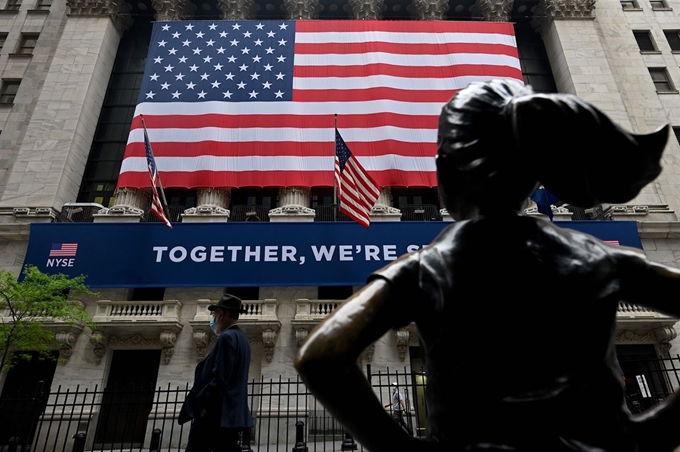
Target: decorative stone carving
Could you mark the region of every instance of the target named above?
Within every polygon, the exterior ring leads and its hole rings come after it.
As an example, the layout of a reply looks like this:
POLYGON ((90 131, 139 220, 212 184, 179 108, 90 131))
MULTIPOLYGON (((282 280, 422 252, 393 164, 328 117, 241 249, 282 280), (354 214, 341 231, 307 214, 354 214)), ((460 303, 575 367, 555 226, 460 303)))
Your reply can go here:
POLYGON ((94 347, 94 351, 95 359, 96 364, 100 364, 106 351, 107 337, 103 332, 99 331, 93 331, 90 337, 90 341, 94 347))
POLYGON ((401 210, 392 207, 393 199, 390 187, 383 187, 380 191, 379 197, 375 204, 372 208, 370 213, 371 217, 371 221, 401 221, 401 210))
POLYGON ((659 351, 666 353, 670 350, 671 346, 670 342, 677 337, 677 333, 675 329, 671 326, 664 326, 654 330, 654 335, 658 343, 659 351))
POLYGON ((182 213, 183 221, 191 222, 204 221, 228 221, 231 212, 226 208, 230 205, 231 195, 230 189, 226 188, 202 188, 197 191, 197 207, 187 209, 182 213))
POLYGON ((281 206, 296 205, 305 207, 310 205, 311 196, 309 188, 299 187, 282 187, 279 191, 279 201, 281 206))
POLYGON ((309 332, 307 329, 302 328, 298 328, 295 332, 297 346, 300 347, 308 336, 309 332))
POLYGON ((309 207, 311 200, 310 189, 302 187, 282 187, 279 191, 279 203, 281 207, 276 208, 269 211, 270 221, 313 221, 317 213, 309 207))
POLYGON ((131 25, 133 21, 130 12, 132 8, 126 1, 122 0, 67 0, 67 4, 70 16, 91 16, 106 15, 110 16, 114 24, 121 33, 131 25))
POLYGON ((402 328, 396 331, 396 343, 400 361, 405 361, 408 349, 410 333, 408 328, 402 328))
POLYGON ((382 15, 384 7, 384 0, 347 0, 352 10, 353 16, 355 19, 366 20, 377 20, 382 19, 382 15))
POLYGON ((294 20, 303 20, 318 19, 320 7, 319 0, 283 0, 287 19, 294 20))
POLYGON ((228 20, 245 20, 254 18, 254 8, 255 4, 254 0, 218 0, 219 7, 223 14, 223 19, 228 20))
POLYGON ((275 342, 277 334, 276 331, 269 329, 262 331, 262 341, 264 349, 265 357, 268 362, 272 362, 273 356, 275 346, 275 342))
POLYGON ((163 359, 165 364, 169 364, 174 353, 174 348, 176 341, 177 337, 177 333, 172 331, 164 331, 160 333, 160 342, 163 349, 163 359))
POLYGON ((472 11, 473 15, 481 17, 486 21, 493 21, 506 22, 510 20, 510 14, 514 1, 515 0, 477 0, 474 6, 473 4, 472 11))
POLYGON ((108 345, 113 346, 131 346, 135 347, 146 346, 157 346, 159 343, 159 339, 155 337, 147 337, 138 334, 122 337, 113 335, 109 337, 108 345))
POLYGON ((670 342, 676 338, 677 334, 675 330, 672 326, 664 326, 651 330, 641 330, 625 329, 617 331, 616 336, 616 343, 652 343, 657 345, 659 351, 665 353, 669 351, 671 347, 670 342))
POLYGON ((413 0, 413 8, 416 20, 443 20, 445 14, 450 8, 448 0, 413 0))
POLYGON ((197 348, 197 353, 198 361, 204 360, 208 348, 211 343, 211 339, 206 331, 202 331, 194 331, 193 338, 196 344, 197 348))
POLYGON ((373 343, 367 348, 365 350, 363 354, 363 359, 367 362, 372 362, 373 360, 375 349, 375 343, 373 343))
POLYGON ((59 345, 59 360, 66 363, 72 354, 72 348, 76 340, 77 336, 73 332, 67 331, 61 331, 55 335, 55 339, 59 345))
POLYGON ((156 13, 155 17, 157 21, 173 21, 180 20, 190 15, 192 9, 192 4, 190 0, 152 0, 151 3, 156 13))
POLYGON ((539 4, 534 12, 531 24, 536 31, 541 34, 545 31, 553 20, 584 19, 594 19, 595 0, 542 0, 539 4))

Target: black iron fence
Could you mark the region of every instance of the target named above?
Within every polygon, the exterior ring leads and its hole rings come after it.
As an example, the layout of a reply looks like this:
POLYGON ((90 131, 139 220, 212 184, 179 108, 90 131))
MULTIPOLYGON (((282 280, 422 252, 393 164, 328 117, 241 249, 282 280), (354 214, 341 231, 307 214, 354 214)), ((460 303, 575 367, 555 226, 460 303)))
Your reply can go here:
POLYGON ((332 205, 325 205, 319 206, 315 208, 315 222, 337 222, 354 221, 346 215, 340 211, 340 208, 338 204, 334 204, 332 205))
POLYGON ((404 205, 398 206, 402 214, 402 221, 441 221, 442 219, 437 205, 421 204, 423 205, 404 205))
MULTIPOLYGON (((160 387, 155 390, 129 385, 100 388, 64 388, 60 386, 51 391, 39 385, 34 395, 3 396, 0 400, 0 447, 11 452, 37 451, 42 452, 126 451, 183 451, 186 446, 190 424, 178 425, 177 420, 183 401, 190 388, 186 385, 160 387)), ((281 378, 255 381, 249 382, 249 400, 255 428, 242 433, 240 441, 243 451, 289 451, 295 447, 310 451, 363 450, 362 446, 355 443, 343 428, 308 391, 299 378, 287 379, 281 378)), ((387 389, 387 379, 398 377, 385 375, 372 379, 377 383, 382 381, 387 389)))
MULTIPOLYGON (((9 452, 19 452, 148 451, 179 452, 185 450, 190 424, 178 425, 177 418, 190 385, 160 387, 155 390, 131 385, 98 388, 44 388, 40 383, 33 394, 4 395, 0 399, 0 448, 9 452)), ((249 382, 249 401, 255 427, 242 433, 240 440, 242 451, 309 451, 364 450, 309 392, 299 378, 277 378, 249 382)), ((403 419, 403 427, 414 436, 425 436, 427 412, 424 393, 427 382, 423 371, 373 371, 369 364, 366 368, 367 377, 379 400, 394 417, 403 419), (392 410, 395 389, 405 401, 406 410, 396 417, 392 410)), ((680 356, 664 359, 621 359, 622 377, 626 383, 626 401, 631 412, 638 413, 653 406, 680 387, 680 356)))
POLYGON ((249 221, 251 222, 270 221, 269 216, 270 207, 259 205, 233 205, 231 208, 229 221, 234 222, 245 222, 249 221))

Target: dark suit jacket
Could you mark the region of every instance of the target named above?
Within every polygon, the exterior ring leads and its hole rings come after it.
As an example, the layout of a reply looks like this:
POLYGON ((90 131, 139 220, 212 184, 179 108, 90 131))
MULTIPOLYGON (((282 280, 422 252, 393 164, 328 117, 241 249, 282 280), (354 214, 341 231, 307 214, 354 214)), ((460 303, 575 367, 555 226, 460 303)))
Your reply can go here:
POLYGON ((247 382, 251 353, 250 345, 246 336, 238 326, 233 325, 221 333, 207 357, 198 364, 195 370, 194 384, 183 404, 178 420, 180 425, 190 420, 199 418, 201 409, 206 409, 206 416, 219 417, 220 427, 237 428, 249 428, 253 426, 251 414, 248 407, 247 382))

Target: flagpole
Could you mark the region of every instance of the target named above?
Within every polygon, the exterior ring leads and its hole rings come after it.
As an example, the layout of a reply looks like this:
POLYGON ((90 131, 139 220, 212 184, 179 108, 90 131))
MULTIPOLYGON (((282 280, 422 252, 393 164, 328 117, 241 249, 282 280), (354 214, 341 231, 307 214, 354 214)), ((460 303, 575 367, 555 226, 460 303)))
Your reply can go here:
MULTIPOLYGON (((164 192, 164 191, 161 179, 159 174, 157 180, 159 187, 164 211, 166 218, 170 218, 169 214, 169 210, 164 192)), ((140 113, 140 116, 143 127, 145 131, 147 130, 143 114, 140 113)), ((159 171, 157 165, 156 166, 156 171, 159 173, 159 171)))
MULTIPOLYGON (((334 222, 337 221, 337 212, 339 208, 339 205, 337 197, 337 182, 334 171, 333 182, 334 180, 333 189, 333 195, 334 211, 333 209, 334 222)), ((337 112, 334 116, 335 126, 334 124, 335 129, 334 134, 337 133, 337 125, 338 117, 337 112)), ((334 155, 337 151, 337 142, 335 145, 335 150, 334 155)), ((334 143, 335 141, 335 135, 334 137, 334 143)), ((335 159, 337 157, 334 157, 334 161, 335 159)))

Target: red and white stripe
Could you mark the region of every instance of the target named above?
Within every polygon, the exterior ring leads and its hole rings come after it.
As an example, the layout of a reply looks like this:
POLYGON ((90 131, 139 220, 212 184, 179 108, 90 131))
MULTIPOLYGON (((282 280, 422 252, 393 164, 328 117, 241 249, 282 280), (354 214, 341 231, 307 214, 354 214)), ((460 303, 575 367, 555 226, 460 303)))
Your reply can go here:
POLYGON ((143 134, 139 115, 143 113, 166 187, 332 186, 334 166, 334 114, 338 116, 345 140, 354 155, 380 186, 436 186, 435 154, 438 116, 444 103, 456 92, 472 82, 500 78, 523 81, 512 24, 491 22, 371 21, 297 21, 296 28, 293 92, 293 102, 206 102, 142 103, 137 106, 118 183, 119 187, 148 187, 143 134))

